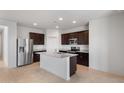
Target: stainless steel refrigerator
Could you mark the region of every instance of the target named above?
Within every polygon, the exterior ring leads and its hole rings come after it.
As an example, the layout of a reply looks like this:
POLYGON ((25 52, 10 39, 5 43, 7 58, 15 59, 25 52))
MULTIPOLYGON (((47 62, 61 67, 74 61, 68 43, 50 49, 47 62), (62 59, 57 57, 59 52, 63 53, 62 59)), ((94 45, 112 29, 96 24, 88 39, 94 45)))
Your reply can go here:
POLYGON ((23 66, 29 64, 31 64, 33 61, 33 40, 31 39, 17 39, 17 66, 23 66))

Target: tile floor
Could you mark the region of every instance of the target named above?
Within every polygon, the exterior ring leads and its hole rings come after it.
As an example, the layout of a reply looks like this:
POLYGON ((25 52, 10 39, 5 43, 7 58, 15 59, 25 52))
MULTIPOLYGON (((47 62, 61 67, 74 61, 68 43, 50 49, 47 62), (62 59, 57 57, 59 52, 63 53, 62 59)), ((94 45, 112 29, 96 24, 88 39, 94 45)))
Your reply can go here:
POLYGON ((60 78, 55 75, 52 74, 44 70, 39 67, 39 63, 34 63, 30 65, 25 66, 17 68, 10 68, 12 69, 4 67, 3 63, 2 62, 1 60, 0 62, 0 82, 7 83, 84 83, 82 82, 87 83, 105 83, 109 82, 114 83, 123 83, 124 81, 124 77, 120 76, 107 73, 90 69, 84 66, 78 65, 76 74, 71 77, 71 80, 67 81, 60 78))

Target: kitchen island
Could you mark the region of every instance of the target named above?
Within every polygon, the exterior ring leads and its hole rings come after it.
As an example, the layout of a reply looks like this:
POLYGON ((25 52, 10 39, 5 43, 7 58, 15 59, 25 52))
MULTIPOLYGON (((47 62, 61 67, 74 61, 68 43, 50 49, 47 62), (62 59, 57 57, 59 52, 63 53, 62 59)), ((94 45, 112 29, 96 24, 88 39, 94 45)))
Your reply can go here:
POLYGON ((76 69, 77 59, 77 54, 62 53, 51 53, 45 52, 43 53, 39 53, 40 55, 40 67, 48 71, 49 72, 50 72, 66 80, 69 80, 72 75, 75 74, 77 67, 76 69))

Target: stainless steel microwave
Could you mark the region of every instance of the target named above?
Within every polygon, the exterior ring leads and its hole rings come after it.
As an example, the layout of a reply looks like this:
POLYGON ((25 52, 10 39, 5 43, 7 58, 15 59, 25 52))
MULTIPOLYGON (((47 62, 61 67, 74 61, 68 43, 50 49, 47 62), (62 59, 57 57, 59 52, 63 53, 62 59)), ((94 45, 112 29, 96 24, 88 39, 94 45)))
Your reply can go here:
POLYGON ((69 44, 74 45, 78 44, 77 43, 77 38, 71 38, 73 39, 69 39, 69 44))

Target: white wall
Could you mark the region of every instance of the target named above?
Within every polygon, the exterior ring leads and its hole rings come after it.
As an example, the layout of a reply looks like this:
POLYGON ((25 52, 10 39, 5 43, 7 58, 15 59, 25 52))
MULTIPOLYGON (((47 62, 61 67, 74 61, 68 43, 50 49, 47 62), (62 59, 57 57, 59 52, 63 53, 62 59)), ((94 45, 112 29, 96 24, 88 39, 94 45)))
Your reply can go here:
POLYGON ((46 48, 48 52, 53 52, 58 51, 59 47, 59 30, 53 29, 47 29, 46 32, 46 48))
MULTIPOLYGON (((10 67, 16 67, 16 61, 13 63, 8 62, 10 61, 9 58, 9 45, 8 47, 9 43, 9 39, 8 41, 9 37, 8 35, 10 34, 8 34, 9 32, 8 33, 9 30, 7 26, 3 26, 3 61, 5 66, 10 67), (10 63, 12 66, 9 66, 10 63)), ((15 58, 13 57, 13 59, 17 59, 15 58)), ((10 37, 10 39, 11 39, 11 38, 10 37)))
POLYGON ((61 33, 68 33, 81 31, 86 30, 88 30, 88 26, 79 26, 81 27, 77 27, 64 30, 61 30, 61 33))
POLYGON ((17 31, 17 27, 16 22, 9 21, 0 19, 0 25, 1 25, 6 27, 5 31, 7 36, 6 41, 7 45, 6 43, 7 46, 4 47, 7 53, 5 54, 6 56, 6 63, 7 61, 6 65, 9 67, 16 67, 16 45, 17 31))
POLYGON ((99 70, 104 71, 121 75, 124 75, 124 13, 122 13, 108 17, 105 17, 103 18, 90 21, 89 28, 89 59, 90 67, 99 70))
MULTIPOLYGON (((30 27, 22 26, 18 25, 17 28, 17 37, 19 38, 23 38, 24 39, 29 38, 29 32, 42 33, 46 34, 45 33, 45 30, 41 29, 32 28, 30 27)), ((40 50, 45 48, 45 45, 34 45, 33 49, 34 47, 34 50, 40 50)))
POLYGON ((41 33, 45 33, 44 30, 40 29, 33 28, 25 26, 18 25, 17 28, 17 37, 19 38, 23 38, 24 39, 29 38, 29 32, 41 33))
POLYGON ((82 26, 78 27, 65 30, 61 30, 60 33, 60 37, 59 35, 60 41, 59 40, 60 44, 59 48, 65 50, 70 50, 71 48, 72 47, 76 47, 74 46, 79 47, 80 47, 80 50, 88 50, 89 48, 89 46, 87 45, 61 45, 61 34, 66 33, 68 33, 75 32, 88 30, 88 26, 82 26))

